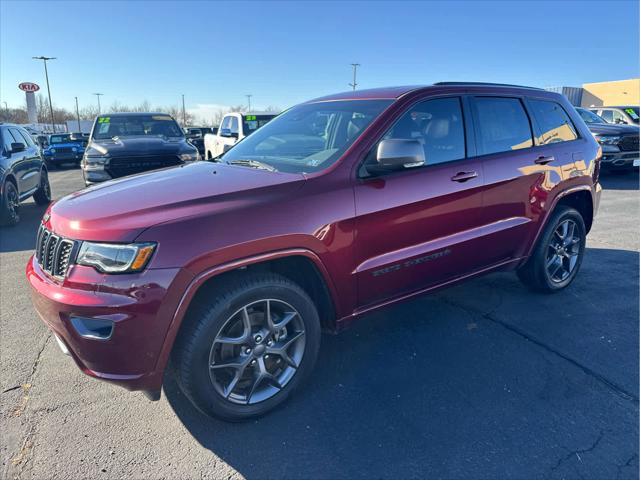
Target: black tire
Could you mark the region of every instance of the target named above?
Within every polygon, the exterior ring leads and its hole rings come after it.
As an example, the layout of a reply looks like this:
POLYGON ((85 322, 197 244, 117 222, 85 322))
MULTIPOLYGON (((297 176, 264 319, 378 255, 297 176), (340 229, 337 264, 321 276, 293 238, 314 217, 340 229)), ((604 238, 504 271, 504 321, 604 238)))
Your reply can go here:
MULTIPOLYGON (((279 275, 266 273, 255 273, 240 277, 219 289, 210 291, 191 306, 182 326, 173 351, 172 360, 178 384, 183 392, 199 410, 208 415, 232 422, 245 421, 265 414, 283 403, 300 384, 308 377, 316 362, 320 344, 321 330, 317 310, 311 299, 298 285, 279 275), (211 356, 218 343, 214 343, 237 314, 246 306, 256 305, 266 300, 285 303, 295 309, 297 322, 304 327, 302 354, 292 375, 277 393, 258 402, 249 404, 252 393, 247 394, 247 403, 239 403, 224 397, 210 372, 211 356)), ((257 372, 257 366, 249 366, 242 369, 240 375, 249 385, 257 372)), ((258 346, 254 345, 254 353, 258 352, 258 346)), ((241 387, 243 379, 236 384, 241 387)), ((280 366, 280 358, 275 361, 280 366)), ((236 352, 231 355, 236 359, 236 352)), ((274 362, 273 357, 267 362, 274 362)), ((241 351, 246 348, 238 346, 241 351)), ((282 364, 284 370, 288 365, 282 364)), ((251 365, 256 363, 253 359, 251 365)))
POLYGON ((41 178, 40 185, 38 189, 33 196, 35 203, 39 205, 48 205, 51 201, 51 191, 47 171, 43 169, 41 172, 41 178))
POLYGON ((567 287, 575 278, 581 266, 586 242, 586 230, 583 218, 577 210, 566 206, 560 206, 553 212, 530 257, 525 264, 517 273, 521 281, 532 290, 545 293, 556 293, 567 287), (556 243, 562 243, 557 236, 556 230, 566 224, 575 226, 575 232, 572 237, 577 243, 573 246, 562 247, 562 255, 557 253, 556 243), (574 263, 568 255, 576 254, 574 263), (561 270, 560 275, 553 273, 557 271, 561 270), (564 273, 568 273, 564 279, 564 273), (574 251, 565 250, 570 248, 574 251))
POLYGON ((3 194, 0 200, 0 225, 7 226, 13 226, 19 223, 20 219, 19 212, 19 195, 16 187, 12 181, 6 181, 3 188, 3 194))

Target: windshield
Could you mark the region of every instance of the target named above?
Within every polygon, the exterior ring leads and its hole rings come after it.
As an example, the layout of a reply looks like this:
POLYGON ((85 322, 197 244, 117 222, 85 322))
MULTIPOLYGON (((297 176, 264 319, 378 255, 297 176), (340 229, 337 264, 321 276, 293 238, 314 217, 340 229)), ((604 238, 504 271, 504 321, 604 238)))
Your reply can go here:
POLYGON ((101 116, 97 118, 93 133, 93 139, 109 139, 114 137, 147 136, 174 137, 184 137, 183 132, 171 116, 162 114, 156 115, 130 115, 106 116, 101 116))
POLYGON ((640 118, 640 112, 638 107, 625 107, 624 110, 635 123, 638 123, 640 118))
POLYGON ((57 144, 69 142, 70 136, 71 135, 51 135, 49 139, 49 143, 52 144, 57 144))
POLYGON ((391 102, 390 100, 351 100, 323 102, 299 105, 283 113, 263 127, 241 141, 223 155, 222 161, 242 164, 253 167, 261 163, 280 171, 299 173, 319 171, 333 164, 359 136, 364 130, 391 102))
POLYGON ((580 108, 576 109, 584 121, 588 124, 606 124, 607 122, 603 119, 594 113, 590 111, 580 108))
POLYGON ((275 115, 243 115, 243 131, 245 136, 249 135, 258 129, 262 127, 275 117, 275 115))

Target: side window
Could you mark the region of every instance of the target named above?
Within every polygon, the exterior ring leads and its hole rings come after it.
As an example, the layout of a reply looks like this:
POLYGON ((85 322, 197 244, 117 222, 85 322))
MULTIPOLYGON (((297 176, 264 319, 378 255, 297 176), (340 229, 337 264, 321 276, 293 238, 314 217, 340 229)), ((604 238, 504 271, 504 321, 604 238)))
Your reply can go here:
POLYGON ((383 139, 414 139, 419 141, 423 146, 425 153, 426 165, 432 165, 466 158, 466 153, 464 123, 460 100, 456 97, 423 101, 417 104, 401 117, 387 133, 383 139))
POLYGON ((600 115, 605 121, 609 123, 613 123, 613 111, 611 110, 602 110, 600 115))
POLYGON ((231 117, 227 116, 228 117, 224 117, 222 121, 220 126, 220 130, 225 129, 229 129, 230 127, 230 121, 231 117))
POLYGON ((21 129, 16 129, 22 137, 24 140, 24 142, 27 147, 31 147, 35 146, 34 142, 31 136, 25 130, 21 129))
POLYGON ((239 132, 239 125, 238 118, 236 117, 230 117, 230 127, 229 127, 232 133, 234 133, 238 134, 239 132))
POLYGON ((556 102, 530 99, 529 101, 535 117, 540 127, 541 133, 540 137, 536 139, 536 144, 541 145, 569 141, 577 139, 577 135, 574 127, 568 115, 561 105, 556 102))
POLYGON ((17 142, 16 141, 10 133, 8 128, 3 128, 2 130, 1 128, 2 138, 2 142, 3 150, 7 153, 11 151, 11 143, 17 142))
POLYGON ((521 101, 516 98, 490 97, 475 97, 474 102, 476 114, 476 120, 478 155, 484 155, 533 147, 531 127, 529 119, 521 101))
POLYGON ((616 110, 614 110, 612 111, 613 121, 615 123, 627 123, 627 121, 624 115, 620 112, 616 110))

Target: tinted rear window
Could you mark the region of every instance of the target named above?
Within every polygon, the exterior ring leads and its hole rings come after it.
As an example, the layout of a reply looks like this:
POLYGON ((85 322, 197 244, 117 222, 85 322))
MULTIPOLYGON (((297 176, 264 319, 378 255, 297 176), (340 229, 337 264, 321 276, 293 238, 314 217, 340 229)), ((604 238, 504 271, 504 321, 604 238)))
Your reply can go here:
POLYGON ((568 115, 560 104, 552 101, 534 100, 530 100, 529 102, 541 131, 540 135, 535 141, 539 145, 575 140, 577 136, 575 129, 568 115))
POLYGON ((527 148, 533 145, 530 122, 521 101, 514 98, 484 97, 475 97, 476 120, 478 135, 478 154, 483 155, 527 148))

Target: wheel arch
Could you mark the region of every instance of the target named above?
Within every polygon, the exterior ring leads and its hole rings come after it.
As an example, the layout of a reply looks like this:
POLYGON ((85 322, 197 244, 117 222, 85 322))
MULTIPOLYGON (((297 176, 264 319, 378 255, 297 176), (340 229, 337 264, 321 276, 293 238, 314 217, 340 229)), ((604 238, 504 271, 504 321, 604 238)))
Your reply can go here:
POLYGON ((582 215, 587 233, 589 232, 592 226, 594 214, 594 203, 591 188, 584 184, 583 186, 575 187, 562 192, 555 197, 551 207, 547 212, 543 221, 541 221, 535 236, 528 249, 526 256, 527 259, 533 251, 541 235, 555 210, 561 206, 569 206, 575 209, 582 215))
POLYGON ((328 272, 321 260, 316 254, 306 249, 297 248, 288 250, 279 251, 234 261, 210 268, 195 276, 186 289, 180 301, 169 326, 156 366, 156 373, 162 375, 168 362, 176 339, 189 310, 199 298, 204 297, 228 279, 250 272, 268 271, 280 274, 298 284, 309 295, 316 305, 323 329, 332 332, 336 330, 336 291, 328 272))

